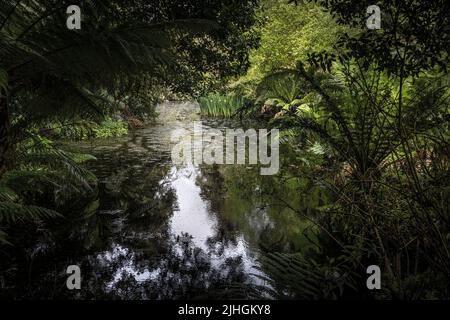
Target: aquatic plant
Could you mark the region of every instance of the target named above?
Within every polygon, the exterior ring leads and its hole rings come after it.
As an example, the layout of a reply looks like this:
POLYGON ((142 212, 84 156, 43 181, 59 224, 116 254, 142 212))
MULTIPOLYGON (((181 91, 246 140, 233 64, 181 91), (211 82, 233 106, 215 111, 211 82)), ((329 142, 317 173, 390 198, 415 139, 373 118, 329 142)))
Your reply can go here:
POLYGON ((245 98, 235 95, 210 94, 204 97, 198 99, 202 115, 205 115, 215 117, 222 117, 229 118, 233 116, 239 109, 243 107, 245 102, 245 98))

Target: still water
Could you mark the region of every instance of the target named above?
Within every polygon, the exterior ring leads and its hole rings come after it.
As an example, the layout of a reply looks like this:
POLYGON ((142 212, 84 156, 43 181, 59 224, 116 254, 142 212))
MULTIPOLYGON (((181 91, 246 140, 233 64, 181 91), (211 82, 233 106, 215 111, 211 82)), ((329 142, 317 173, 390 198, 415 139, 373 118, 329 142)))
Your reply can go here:
POLYGON ((17 249, 10 281, 16 284, 4 292, 17 298, 110 299, 243 298, 261 297, 270 298, 270 294, 252 296, 250 287, 271 287, 260 259, 265 252, 304 252, 312 247, 311 238, 314 228, 298 214, 297 209, 308 214, 314 206, 321 206, 327 201, 322 189, 309 185, 307 180, 283 176, 283 169, 277 176, 261 176, 258 168, 244 165, 193 165, 175 166, 171 160, 171 133, 178 129, 192 130, 193 121, 201 121, 204 128, 226 129, 246 126, 235 120, 200 119, 197 105, 192 103, 165 103, 159 106, 157 123, 130 133, 126 137, 67 143, 63 146, 68 150, 93 154, 98 160, 88 162, 87 166, 98 178, 98 190, 88 201, 75 199, 72 206, 67 208, 67 221, 55 222, 48 234, 41 235, 31 243, 24 239, 24 246, 17 249), (66 287, 66 269, 68 265, 80 265, 82 278, 81 290, 69 291, 66 287))

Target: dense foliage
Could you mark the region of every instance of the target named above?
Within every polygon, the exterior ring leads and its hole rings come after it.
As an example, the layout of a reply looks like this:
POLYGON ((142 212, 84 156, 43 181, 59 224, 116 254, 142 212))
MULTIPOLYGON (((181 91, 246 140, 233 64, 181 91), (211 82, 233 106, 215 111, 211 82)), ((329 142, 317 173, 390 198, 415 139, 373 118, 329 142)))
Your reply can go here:
MULTIPOLYGON (((311 178, 327 184, 337 197, 336 203, 314 219, 323 232, 324 248, 315 258, 325 264, 325 258, 331 255, 335 262, 330 265, 330 272, 337 269, 344 283, 341 294, 350 294, 357 289, 355 277, 364 273, 365 266, 376 262, 384 271, 385 287, 377 296, 385 298, 448 298, 448 280, 450 256, 449 194, 448 183, 450 176, 449 155, 449 79, 446 69, 448 61, 448 22, 446 18, 447 4, 443 2, 409 1, 381 1, 383 27, 379 31, 365 28, 366 11, 369 1, 310 1, 320 5, 333 16, 337 24, 345 27, 331 48, 324 47, 308 55, 309 68, 304 59, 297 59, 295 68, 282 64, 261 82, 265 92, 278 91, 277 101, 261 99, 263 111, 272 108, 275 114, 273 124, 287 130, 290 143, 305 145, 304 134, 312 152, 318 143, 326 148, 326 153, 332 160, 321 173, 311 178), (285 78, 285 93, 277 89, 285 78), (297 82, 297 90, 290 90, 293 81, 297 82)), ((291 283, 297 279, 281 280, 301 297, 310 295, 300 287, 310 288, 310 279, 305 279, 293 288, 291 283)), ((289 256, 268 256, 274 266, 292 265, 289 256)), ((304 274, 305 264, 299 264, 296 270, 304 274)), ((282 276, 274 268, 274 280, 282 276)), ((286 63, 293 64, 286 54, 286 63)), ((299 174, 312 174, 306 170, 299 174)), ((336 296, 334 290, 329 297, 336 296)))
MULTIPOLYGON (((255 1, 211 1, 205 4, 194 1, 157 1, 151 2, 135 0, 127 1, 16 1, 2 1, 0 9, 0 180, 8 187, 6 195, 15 190, 11 186, 13 178, 20 179, 26 185, 32 185, 28 177, 38 182, 40 177, 45 180, 46 167, 23 164, 19 160, 20 151, 25 148, 33 149, 42 145, 39 141, 42 137, 65 138, 107 137, 126 133, 128 125, 132 128, 142 126, 141 119, 154 115, 153 107, 159 97, 178 93, 194 95, 217 82, 226 80, 230 76, 242 73, 248 66, 246 55, 249 48, 256 44, 257 37, 252 33, 251 28, 256 19, 254 15, 255 1), (78 3, 82 12, 82 24, 80 30, 71 30, 66 27, 66 7, 78 3), (19 168, 25 171, 20 174, 10 175, 19 168)), ((0 215, 10 217, 11 208, 17 208, 19 201, 10 202, 14 197, 7 197, 8 202, 2 203, 0 215)), ((68 166, 73 164, 71 158, 55 147, 55 155, 62 155, 68 166)), ((53 167, 61 158, 46 158, 45 164, 53 167)), ((66 176, 59 175, 61 181, 55 184, 64 185, 66 176)), ((86 183, 84 188, 91 189, 86 183)), ((53 145, 49 141, 45 146, 53 145)))
MULTIPOLYGON (((52 138, 114 137, 142 125, 142 120, 154 116, 152 105, 162 97, 198 98, 202 117, 252 119, 261 127, 280 128, 283 156, 280 174, 257 181, 243 170, 230 171, 202 168, 204 179, 197 183, 215 210, 228 205, 236 213, 261 209, 246 200, 256 195, 261 198, 257 205, 268 207, 268 215, 282 214, 285 224, 281 231, 274 224, 258 238, 261 253, 258 277, 270 286, 247 285, 235 277, 228 295, 236 290, 238 297, 316 299, 320 298, 445 299, 450 298, 450 124, 448 58, 450 26, 448 1, 382 0, 377 2, 382 11, 382 29, 366 29, 367 9, 371 1, 344 0, 188 1, 122 1, 82 2, 84 17, 82 30, 72 31, 65 29, 65 9, 69 1, 4 1, 0 6, 0 243, 14 245, 7 234, 11 226, 28 221, 41 225, 44 220, 61 218, 60 208, 71 209, 70 202, 94 199, 98 180, 82 164, 92 156, 60 150, 52 138), (376 264, 382 269, 382 290, 368 291, 365 284, 367 266, 376 264), (234 203, 221 198, 226 191, 233 195, 234 203), (329 204, 323 205, 322 191, 327 189, 329 204), (292 219, 293 214, 307 221, 301 226, 292 219), (292 237, 306 237, 310 242, 292 241, 292 237), (314 209, 303 207, 308 200, 314 209)), ((164 220, 163 213, 169 209, 157 207, 162 181, 155 190, 144 184, 140 193, 130 196, 140 205, 132 212, 139 219, 164 220), (156 207, 160 215, 145 216, 144 212, 156 207)), ((126 198, 132 192, 115 187, 126 180, 126 172, 105 183, 111 192, 126 198)), ((193 267, 185 272, 202 285, 201 270, 193 267)), ((188 240, 184 247, 187 257, 197 261, 197 257, 188 240)), ((90 216, 97 210, 98 201, 82 206, 90 216)), ((221 217, 221 227, 233 229, 234 224, 221 217)), ((180 272, 177 259, 171 267, 180 272)), ((177 240, 169 248, 176 251, 177 240)))

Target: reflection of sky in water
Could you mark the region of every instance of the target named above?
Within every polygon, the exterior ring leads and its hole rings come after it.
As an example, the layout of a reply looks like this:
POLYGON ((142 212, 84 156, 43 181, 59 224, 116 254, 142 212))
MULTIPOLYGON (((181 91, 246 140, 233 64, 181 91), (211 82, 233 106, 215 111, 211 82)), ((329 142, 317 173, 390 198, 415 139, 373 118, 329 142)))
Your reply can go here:
MULTIPOLYGON (((192 165, 186 167, 180 168, 173 167, 165 179, 171 179, 171 185, 175 191, 177 200, 177 208, 170 220, 170 234, 175 238, 183 240, 187 233, 191 238, 192 243, 195 247, 200 248, 206 253, 204 259, 208 259, 211 264, 211 267, 220 272, 220 268, 225 262, 227 258, 234 258, 241 257, 242 261, 241 266, 246 274, 261 274, 261 272, 254 267, 258 264, 254 256, 251 255, 250 248, 243 235, 237 235, 235 244, 228 242, 219 255, 214 248, 221 244, 212 244, 212 251, 211 244, 207 243, 209 239, 215 237, 217 232, 217 218, 214 213, 210 213, 207 202, 201 196, 201 189, 196 183, 196 178, 200 174, 199 169, 192 165)), ((126 261, 115 273, 111 282, 106 285, 109 290, 113 290, 116 283, 125 275, 132 276, 136 281, 141 282, 155 279, 160 271, 159 267, 152 270, 145 269, 144 271, 140 271, 135 268, 133 264, 134 253, 127 248, 115 243, 112 250, 99 255, 97 258, 105 264, 107 264, 122 257, 127 257, 126 261)), ((180 247, 176 251, 180 257, 183 253, 180 247)), ((251 277, 255 283, 261 283, 257 278, 251 277)))
MULTIPOLYGON (((235 241, 228 241, 224 244, 208 242, 208 239, 216 239, 218 232, 218 223, 217 212, 212 212, 209 203, 202 198, 200 186, 195 182, 201 174, 200 170, 196 165, 189 164, 183 167, 173 166, 167 174, 161 179, 160 184, 168 183, 175 193, 176 197, 176 206, 169 222, 169 232, 172 239, 183 240, 188 234, 190 243, 195 247, 202 249, 203 258, 209 261, 211 268, 220 273, 225 272, 222 268, 228 258, 241 258, 240 266, 246 275, 262 273, 254 267, 257 265, 255 248, 250 248, 243 234, 238 232, 234 235, 235 241)), ((150 156, 149 150, 158 149, 157 156, 165 152, 170 152, 170 136, 173 131, 181 128, 193 132, 192 122, 181 121, 166 111, 159 118, 169 117, 175 118, 152 127, 143 129, 141 134, 146 137, 145 141, 139 136, 134 137, 133 141, 126 143, 136 157, 142 158, 138 154, 150 156), (144 142, 145 148, 140 147, 144 142)), ((111 250, 97 255, 99 262, 104 265, 111 264, 115 261, 122 260, 121 266, 115 272, 111 280, 107 285, 108 289, 114 291, 115 285, 125 276, 132 276, 136 281, 141 282, 156 279, 165 261, 160 261, 158 266, 151 268, 137 268, 134 264, 136 254, 131 249, 119 244, 113 243, 111 250)), ((255 224, 256 230, 272 223, 264 212, 259 212, 260 219, 255 224)), ((178 243, 175 247, 175 253, 182 257, 183 251, 178 243)), ((256 277, 250 276, 253 282, 261 283, 256 277)), ((187 115, 193 112, 188 110, 187 115)), ((209 126, 202 125, 205 129, 209 126)), ((185 106, 189 109, 193 106, 185 106)))
MULTIPOLYGON (((98 160, 86 163, 98 178, 99 193, 89 206, 92 210, 82 219, 53 228, 54 233, 37 245, 29 259, 33 265, 22 263, 21 270, 33 270, 33 282, 27 279, 21 287, 24 296, 43 297, 72 294, 54 287, 55 270, 65 270, 68 263, 82 265, 85 292, 80 292, 88 298, 182 298, 192 298, 211 293, 214 298, 224 285, 244 284, 248 282, 262 284, 257 275, 262 275, 257 267, 261 248, 278 252, 298 250, 305 247, 301 235, 304 225, 293 212, 284 211, 272 203, 275 198, 261 200, 262 190, 277 187, 293 200, 297 195, 297 189, 284 189, 282 181, 261 179, 258 170, 249 170, 245 167, 196 165, 176 166, 171 162, 171 133, 179 129, 193 131, 193 121, 199 121, 192 104, 169 104, 157 111, 162 114, 157 124, 133 131, 129 135, 117 138, 67 143, 65 147, 73 147, 73 151, 94 154, 98 160), (28 282, 37 284, 38 291, 30 291, 28 282)), ((203 129, 214 128, 222 129, 239 127, 240 123, 215 119, 203 119, 203 129)), ((74 215, 78 217, 81 209, 74 205, 74 215)))
POLYGON ((206 241, 209 237, 214 236, 217 222, 216 217, 208 212, 207 203, 200 197, 200 187, 195 183, 198 172, 194 166, 189 166, 181 169, 173 168, 171 174, 176 178, 171 183, 177 196, 178 208, 174 213, 171 219, 170 227, 173 234, 181 236, 182 233, 187 233, 193 237, 193 241, 196 246, 207 250, 206 241))
MULTIPOLYGON (((217 220, 216 216, 208 211, 208 204, 201 198, 200 194, 201 190, 195 183, 196 179, 199 174, 198 169, 191 165, 180 169, 173 168, 172 171, 176 177, 172 184, 176 192, 178 203, 178 208, 171 219, 171 233, 178 236, 187 233, 193 237, 193 242, 195 246, 208 251, 207 239, 215 236, 217 232, 217 220)), ((243 266, 247 273, 253 272, 257 274, 257 270, 252 267, 257 264, 253 258, 249 256, 249 248, 243 236, 239 235, 236 240, 236 245, 228 243, 221 256, 212 256, 212 263, 214 267, 218 267, 227 258, 241 256, 243 260, 243 266)))

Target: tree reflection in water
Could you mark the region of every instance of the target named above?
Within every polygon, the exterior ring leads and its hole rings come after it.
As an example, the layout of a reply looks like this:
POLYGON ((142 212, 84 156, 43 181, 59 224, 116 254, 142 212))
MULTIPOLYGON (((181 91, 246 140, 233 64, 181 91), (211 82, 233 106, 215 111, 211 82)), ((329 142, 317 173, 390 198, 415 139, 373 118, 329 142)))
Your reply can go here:
MULTIPOLYGON (((45 229, 31 230, 26 234, 22 232, 15 235, 18 245, 7 252, 8 262, 0 262, 3 273, 3 289, 1 295, 19 298, 100 299, 120 299, 245 298, 257 297, 252 285, 266 285, 257 276, 264 276, 264 266, 257 263, 262 251, 299 252, 312 246, 303 235, 311 227, 295 213, 276 201, 274 194, 283 194, 286 199, 293 199, 292 206, 300 208, 304 199, 298 196, 301 183, 287 183, 279 177, 260 176, 258 168, 247 168, 243 166, 197 166, 176 168, 170 162, 170 132, 182 126, 189 128, 189 123, 174 121, 136 131, 131 137, 109 141, 76 144, 75 149, 94 154, 98 160, 90 163, 90 168, 99 178, 98 193, 87 206, 66 208, 67 220, 54 223, 45 229), (78 291, 67 291, 65 269, 72 264, 80 265, 82 273, 82 289, 78 291)), ((212 126, 222 128, 223 123, 211 123, 212 126)))

